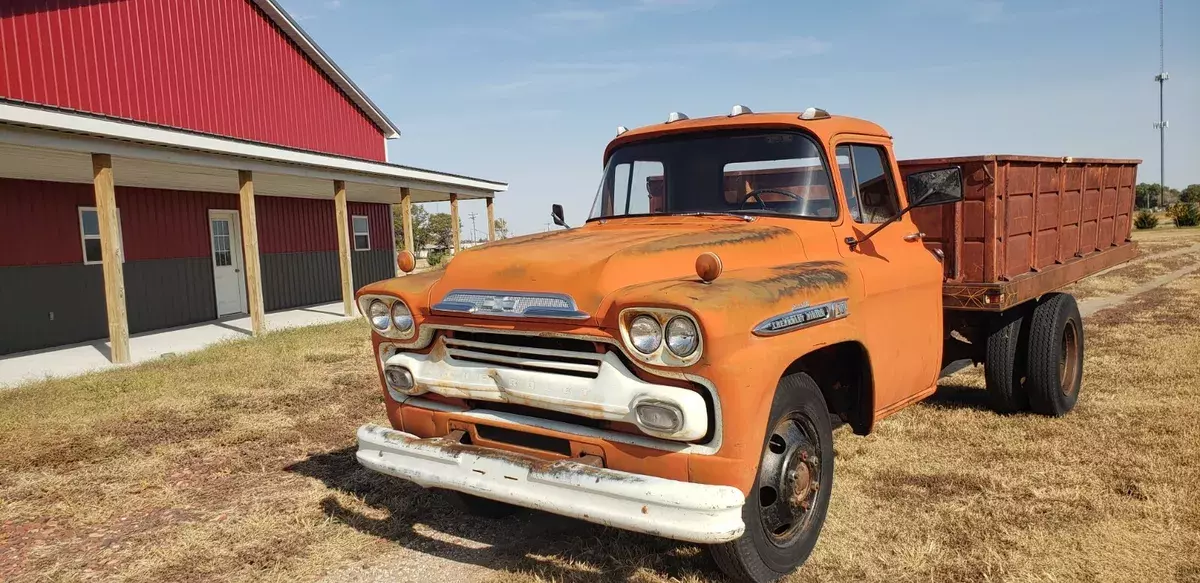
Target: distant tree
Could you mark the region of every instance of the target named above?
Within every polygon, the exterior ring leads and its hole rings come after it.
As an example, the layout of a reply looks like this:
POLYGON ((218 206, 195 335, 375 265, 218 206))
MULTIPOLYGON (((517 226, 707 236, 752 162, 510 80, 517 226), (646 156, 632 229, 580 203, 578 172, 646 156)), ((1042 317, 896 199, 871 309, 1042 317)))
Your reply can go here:
MULTIPOLYGON (((412 209, 412 220, 414 245, 418 250, 431 243, 433 237, 430 225, 430 214, 422 206, 413 204, 412 209)), ((393 220, 397 249, 403 249, 404 235, 403 228, 402 211, 400 205, 394 205, 393 220)))
POLYGON ((505 239, 509 237, 509 231, 506 220, 502 218, 494 220, 494 229, 496 233, 496 237, 499 239, 505 239))
POLYGON ((1160 197, 1160 188, 1159 184, 1143 183, 1136 184, 1135 193, 1136 205, 1138 208, 1157 207, 1168 207, 1173 204, 1181 201, 1182 194, 1179 190, 1168 187, 1165 190, 1165 196, 1160 197))
POLYGON ((1146 183, 1138 183, 1135 189, 1135 204, 1137 208, 1146 208, 1159 206, 1159 190, 1158 185, 1146 183))
POLYGON ((1180 202, 1196 203, 1200 201, 1200 184, 1191 184, 1183 189, 1179 198, 1180 202))
POLYGON ((431 235, 430 243, 437 249, 444 250, 452 248, 453 244, 454 228, 461 229, 461 220, 458 225, 453 225, 451 216, 447 213, 434 213, 429 216, 429 227, 431 235))

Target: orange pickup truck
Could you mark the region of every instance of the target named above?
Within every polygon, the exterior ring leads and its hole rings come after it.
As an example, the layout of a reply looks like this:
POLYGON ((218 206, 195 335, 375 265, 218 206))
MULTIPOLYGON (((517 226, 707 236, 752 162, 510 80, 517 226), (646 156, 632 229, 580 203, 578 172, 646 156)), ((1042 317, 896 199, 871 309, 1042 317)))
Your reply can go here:
MULTIPOLYGON (((1135 256, 1129 236, 1137 160, 988 156, 896 161, 888 131, 873 123, 811 108, 801 113, 756 114, 739 105, 728 115, 696 119, 673 113, 666 123, 619 132, 604 152, 604 174, 589 218, 583 226, 489 243, 456 255, 446 268, 378 282, 358 291, 358 301, 371 326, 390 427, 367 425, 358 430, 358 461, 371 469, 446 491, 458 507, 493 516, 519 505, 643 533, 706 544, 719 566, 736 581, 771 581, 805 562, 825 520, 834 475, 833 428, 843 423, 866 435, 878 421, 932 394, 943 367, 963 359, 985 364, 988 394, 999 411, 1062 415, 1074 407, 1082 381, 1084 337, 1076 300, 1054 290, 1135 256)), ((402 252, 399 267, 411 272, 414 258, 402 252)), ((554 222, 566 227, 559 204, 553 207, 554 222)))

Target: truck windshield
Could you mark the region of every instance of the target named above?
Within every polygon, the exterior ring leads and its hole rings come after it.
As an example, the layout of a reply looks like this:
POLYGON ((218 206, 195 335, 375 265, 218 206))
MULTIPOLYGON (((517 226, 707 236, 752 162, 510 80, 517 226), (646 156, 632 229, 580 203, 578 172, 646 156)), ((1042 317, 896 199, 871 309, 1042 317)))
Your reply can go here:
POLYGON ((768 214, 830 220, 838 215, 826 164, 820 148, 809 136, 800 133, 776 131, 754 131, 678 136, 620 147, 609 158, 589 219, 640 215, 706 213, 768 214))

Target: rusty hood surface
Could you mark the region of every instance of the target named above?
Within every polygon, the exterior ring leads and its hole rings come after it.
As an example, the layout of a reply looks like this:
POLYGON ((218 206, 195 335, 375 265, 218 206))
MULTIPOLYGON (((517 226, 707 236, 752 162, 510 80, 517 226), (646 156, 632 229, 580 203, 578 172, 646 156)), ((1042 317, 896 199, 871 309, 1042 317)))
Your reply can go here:
POLYGON ((606 296, 629 285, 695 275, 695 260, 700 253, 711 251, 719 254, 726 270, 774 265, 784 261, 802 261, 805 257, 802 241, 792 230, 760 220, 750 222, 730 217, 660 217, 644 219, 627 219, 588 223, 578 228, 537 234, 499 241, 462 252, 452 259, 444 273, 428 292, 431 306, 453 290, 467 289, 522 292, 564 293, 572 296, 580 310, 595 315, 606 296))

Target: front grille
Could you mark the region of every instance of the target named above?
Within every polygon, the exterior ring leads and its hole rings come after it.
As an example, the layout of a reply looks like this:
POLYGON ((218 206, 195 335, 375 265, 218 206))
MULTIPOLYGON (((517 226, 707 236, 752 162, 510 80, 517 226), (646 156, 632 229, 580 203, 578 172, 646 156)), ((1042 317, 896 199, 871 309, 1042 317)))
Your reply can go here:
POLYGON ((459 360, 525 370, 567 375, 586 378, 597 378, 602 354, 594 343, 585 340, 490 333, 455 332, 443 338, 449 356, 459 360))

